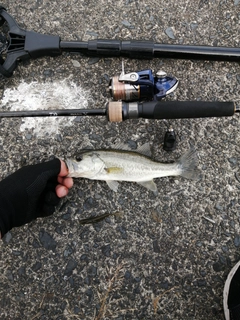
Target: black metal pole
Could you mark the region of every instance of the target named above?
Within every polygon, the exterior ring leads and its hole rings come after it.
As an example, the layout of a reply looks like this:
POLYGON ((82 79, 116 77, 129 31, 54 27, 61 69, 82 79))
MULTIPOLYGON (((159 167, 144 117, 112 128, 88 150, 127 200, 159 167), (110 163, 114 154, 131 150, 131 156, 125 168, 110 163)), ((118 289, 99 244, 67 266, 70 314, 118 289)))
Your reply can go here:
POLYGON ((137 59, 149 59, 162 57, 166 58, 183 59, 211 60, 224 61, 240 61, 240 48, 230 47, 216 47, 210 46, 188 45, 166 44, 155 43, 151 41, 143 40, 132 40, 126 41, 102 39, 95 39, 87 42, 79 41, 60 41, 60 48, 62 51, 77 52, 92 56, 120 56, 137 59))

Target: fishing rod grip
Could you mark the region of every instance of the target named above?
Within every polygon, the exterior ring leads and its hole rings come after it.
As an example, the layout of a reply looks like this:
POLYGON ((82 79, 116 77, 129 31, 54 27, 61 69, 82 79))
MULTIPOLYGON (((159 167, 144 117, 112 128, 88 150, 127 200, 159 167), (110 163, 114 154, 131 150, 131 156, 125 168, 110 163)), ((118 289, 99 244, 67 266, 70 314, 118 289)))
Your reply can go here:
POLYGON ((148 102, 138 103, 138 115, 140 118, 159 119, 167 119, 190 118, 217 117, 232 116, 235 112, 235 104, 232 102, 220 102, 216 101, 212 102, 202 101, 167 101, 161 102, 152 101, 148 102))
POLYGON ((234 102, 223 102, 191 101, 167 101, 159 102, 155 101, 143 102, 133 102, 129 103, 123 102, 117 101, 119 102, 109 102, 107 109, 107 113, 109 121, 114 122, 118 122, 129 119, 147 118, 148 119, 169 119, 192 118, 217 117, 233 116, 235 112, 238 112, 237 108, 234 102))

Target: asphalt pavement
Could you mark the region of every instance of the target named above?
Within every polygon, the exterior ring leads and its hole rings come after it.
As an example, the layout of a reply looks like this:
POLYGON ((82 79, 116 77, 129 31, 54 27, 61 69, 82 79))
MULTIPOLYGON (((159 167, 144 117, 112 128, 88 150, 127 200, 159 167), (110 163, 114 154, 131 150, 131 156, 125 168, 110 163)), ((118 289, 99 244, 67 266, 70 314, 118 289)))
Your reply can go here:
MULTIPOLYGON (((118 193, 111 191, 105 182, 82 179, 75 179, 73 189, 63 201, 53 216, 31 222, 27 225, 11 230, 1 242, 0 259, 0 319, 41 319, 122 320, 126 319, 163 320, 171 319, 224 320, 222 296, 225 279, 230 270, 240 258, 240 202, 239 198, 240 180, 240 147, 239 114, 230 117, 216 118, 157 120, 141 119, 129 120, 119 123, 109 123, 105 117, 80 117, 55 119, 49 124, 44 119, 40 125, 34 122, 23 128, 26 119, 2 119, 0 123, 0 179, 26 165, 48 160, 55 156, 64 159, 76 156, 82 148, 108 148, 115 143, 124 143, 134 150, 146 143, 150 143, 154 158, 163 162, 174 161, 192 146, 196 147, 201 175, 199 180, 193 181, 178 177, 168 177, 155 180, 159 192, 158 196, 135 183, 121 182, 118 193), (174 128, 177 138, 177 147, 175 151, 167 152, 163 150, 163 137, 169 125, 174 128), (82 225, 79 220, 100 214, 111 213, 107 218, 94 224, 82 225)), ((66 1, 24 0, 18 3, 12 0, 6 0, 1 3, 23 29, 59 36, 64 40, 121 39, 152 40, 159 43, 239 47, 240 0, 224 0, 114 1, 70 0, 66 1)), ((108 89, 110 77, 121 74, 122 58, 85 57, 80 53, 64 53, 57 57, 45 57, 20 63, 11 78, 0 80, 2 102, 9 89, 8 103, 1 109, 11 109, 14 99, 18 109, 33 108, 43 95, 51 108, 66 107, 103 108, 111 98, 108 89), (30 93, 38 98, 31 101, 30 93)), ((235 101, 239 106, 240 76, 239 63, 158 58, 151 60, 141 60, 124 58, 125 72, 151 69, 155 74, 159 69, 179 79, 179 87, 166 99, 175 100, 235 101)))

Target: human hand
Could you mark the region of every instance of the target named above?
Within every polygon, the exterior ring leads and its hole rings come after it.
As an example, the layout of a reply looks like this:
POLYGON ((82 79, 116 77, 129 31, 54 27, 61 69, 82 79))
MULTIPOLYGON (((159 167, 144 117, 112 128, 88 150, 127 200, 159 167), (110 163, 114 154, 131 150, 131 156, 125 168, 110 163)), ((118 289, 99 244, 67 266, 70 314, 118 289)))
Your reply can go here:
POLYGON ((66 177, 68 173, 68 170, 66 165, 64 161, 60 160, 61 162, 61 167, 60 172, 58 175, 58 179, 57 179, 59 184, 56 187, 56 193, 59 198, 65 197, 68 193, 70 188, 72 188, 73 184, 73 179, 71 178, 66 177))
POLYGON ((68 170, 65 163, 61 160, 55 159, 50 161, 38 164, 23 167, 0 182, 0 228, 2 236, 14 227, 17 227, 29 222, 35 218, 47 216, 53 214, 60 199, 68 194, 69 188, 71 188, 73 184, 73 180, 66 177, 68 170))

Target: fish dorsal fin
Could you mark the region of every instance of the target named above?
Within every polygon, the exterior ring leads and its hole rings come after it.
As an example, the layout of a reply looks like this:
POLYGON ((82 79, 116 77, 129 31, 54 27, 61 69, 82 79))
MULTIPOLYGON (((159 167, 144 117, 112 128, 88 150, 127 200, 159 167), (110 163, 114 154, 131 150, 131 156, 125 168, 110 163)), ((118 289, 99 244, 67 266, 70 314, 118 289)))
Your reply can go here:
POLYGON ((110 147, 114 150, 120 150, 129 151, 133 151, 127 144, 120 142, 115 144, 114 144, 110 147))
POLYGON ((141 154, 149 157, 152 157, 152 151, 151 153, 150 143, 148 142, 139 147, 136 151, 141 154))
POLYGON ((136 152, 140 154, 144 155, 148 157, 152 157, 152 151, 151 153, 150 143, 148 142, 144 144, 136 149, 132 149, 129 145, 120 142, 112 146, 113 149, 116 150, 120 150, 136 152))

